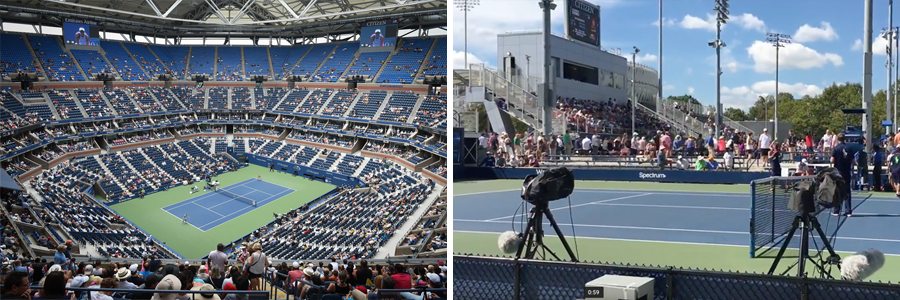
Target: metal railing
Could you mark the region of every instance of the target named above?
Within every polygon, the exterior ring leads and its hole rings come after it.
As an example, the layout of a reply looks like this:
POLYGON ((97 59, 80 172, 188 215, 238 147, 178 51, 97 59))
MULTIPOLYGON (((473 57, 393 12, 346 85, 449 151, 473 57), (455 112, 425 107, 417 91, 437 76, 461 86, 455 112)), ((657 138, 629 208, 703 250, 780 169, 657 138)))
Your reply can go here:
POLYGON ((682 269, 671 267, 635 266, 616 264, 554 262, 518 259, 454 255, 453 299, 582 299, 585 283, 606 275, 616 275, 654 278, 654 300, 695 299, 837 300, 900 299, 900 284, 844 281, 717 271, 682 269))

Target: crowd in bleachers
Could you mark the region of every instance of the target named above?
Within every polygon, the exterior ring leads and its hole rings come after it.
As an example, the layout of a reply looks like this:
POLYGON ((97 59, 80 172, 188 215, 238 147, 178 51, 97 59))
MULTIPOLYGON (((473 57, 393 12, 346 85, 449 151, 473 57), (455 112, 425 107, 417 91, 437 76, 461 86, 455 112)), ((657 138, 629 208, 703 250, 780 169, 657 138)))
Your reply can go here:
POLYGON ((77 142, 72 143, 60 144, 56 145, 67 152, 77 152, 82 151, 89 150, 93 148, 92 143, 91 141, 88 140, 77 142))

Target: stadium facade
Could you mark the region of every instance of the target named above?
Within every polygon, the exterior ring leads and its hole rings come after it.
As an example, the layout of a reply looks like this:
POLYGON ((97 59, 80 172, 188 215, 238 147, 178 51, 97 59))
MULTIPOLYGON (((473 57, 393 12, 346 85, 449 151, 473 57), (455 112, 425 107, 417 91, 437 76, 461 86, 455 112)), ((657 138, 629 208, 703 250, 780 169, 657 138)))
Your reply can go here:
MULTIPOLYGON (((598 47, 570 40, 554 35, 551 39, 551 88, 558 97, 571 97, 581 99, 611 99, 623 105, 630 97, 630 83, 632 79, 632 64, 623 56, 598 47)), ((525 32, 507 33, 498 35, 497 64, 501 69, 505 68, 508 55, 514 57, 517 72, 533 91, 537 85, 542 84, 544 49, 542 32, 525 32)), ((651 67, 638 63, 635 74, 636 80, 635 95, 639 102, 649 107, 655 107, 658 93, 658 72, 651 67)))

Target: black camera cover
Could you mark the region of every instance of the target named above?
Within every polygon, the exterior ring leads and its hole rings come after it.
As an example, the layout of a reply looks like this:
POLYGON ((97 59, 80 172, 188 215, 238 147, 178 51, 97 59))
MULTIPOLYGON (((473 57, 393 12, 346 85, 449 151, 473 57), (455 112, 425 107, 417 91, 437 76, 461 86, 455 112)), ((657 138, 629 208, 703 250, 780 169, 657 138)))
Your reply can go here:
POLYGON ((523 200, 533 203, 547 202, 562 199, 567 197, 574 191, 574 176, 572 172, 564 167, 553 169, 545 170, 535 175, 530 175, 525 178, 523 185, 521 196, 523 200))

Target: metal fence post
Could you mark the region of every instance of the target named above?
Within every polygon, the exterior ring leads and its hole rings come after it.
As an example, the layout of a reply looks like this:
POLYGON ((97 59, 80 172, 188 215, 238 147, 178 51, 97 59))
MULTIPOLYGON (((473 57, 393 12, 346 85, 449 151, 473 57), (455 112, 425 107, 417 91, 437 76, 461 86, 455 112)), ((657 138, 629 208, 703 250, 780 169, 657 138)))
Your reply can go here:
POLYGON ((673 300, 674 298, 674 278, 675 276, 673 267, 668 267, 666 271, 666 299, 669 300, 673 300))
POLYGON ((801 300, 809 300, 809 280, 805 275, 801 278, 800 283, 800 290, 801 300))
POLYGON ((514 289, 514 297, 513 299, 517 300, 521 299, 520 297, 520 293, 521 283, 520 285, 521 277, 521 266, 519 261, 519 257, 513 260, 515 272, 513 287, 514 289))

